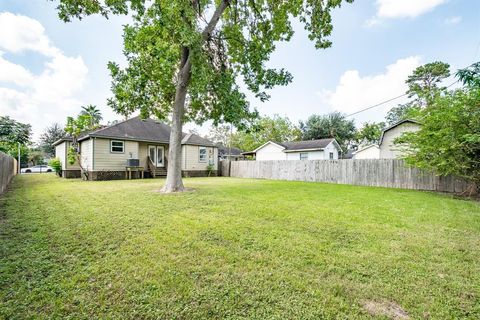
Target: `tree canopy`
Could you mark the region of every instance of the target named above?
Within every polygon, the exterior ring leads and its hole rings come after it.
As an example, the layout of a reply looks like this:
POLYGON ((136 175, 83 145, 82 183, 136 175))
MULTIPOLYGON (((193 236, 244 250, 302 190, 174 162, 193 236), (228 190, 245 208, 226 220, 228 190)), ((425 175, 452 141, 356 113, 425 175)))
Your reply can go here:
POLYGON ((250 151, 255 149, 268 141, 280 142, 289 141, 297 141, 301 139, 301 132, 298 126, 297 126, 290 121, 288 117, 282 117, 278 115, 274 115, 273 117, 262 117, 255 121, 245 130, 238 131, 232 135, 232 146, 245 151, 250 151))
POLYGON ((480 88, 475 86, 475 83, 480 83, 479 79, 475 79, 476 75, 461 69, 456 75, 465 83, 465 87, 434 96, 428 108, 419 109, 417 118, 422 122, 421 130, 414 132, 408 132, 395 141, 406 151, 406 161, 412 165, 435 172, 440 175, 452 175, 463 178, 473 184, 474 188, 472 192, 480 186, 480 88), (463 75, 469 75, 469 80, 462 79, 463 75))
POLYGON ((65 131, 57 122, 46 128, 40 137, 39 147, 44 153, 50 157, 55 157, 55 148, 53 145, 53 143, 60 139, 65 135, 65 131))
POLYGON ((302 131, 302 136, 303 140, 308 140, 328 138, 335 138, 342 148, 346 150, 349 144, 355 137, 355 125, 354 120, 348 120, 345 115, 339 112, 333 112, 326 115, 313 115, 308 118, 306 122, 301 122, 300 127, 302 131))
POLYGON ((293 34, 292 20, 297 19, 303 24, 316 48, 327 48, 331 46, 332 19, 331 11, 342 4, 353 0, 331 0, 327 1, 309 0, 214 0, 156 0, 104 1, 60 0, 58 7, 60 17, 65 21, 96 13, 104 15, 133 13, 133 23, 124 27, 124 52, 128 64, 124 69, 114 62, 108 63, 113 78, 112 89, 114 96, 107 103, 120 114, 127 115, 139 110, 142 116, 154 115, 163 120, 171 115, 172 132, 170 138, 168 172, 164 192, 183 191, 181 176, 181 147, 182 127, 185 120, 200 123, 211 119, 215 125, 225 122, 241 127, 246 125, 246 121, 257 116, 250 108, 249 104, 237 81, 242 81, 246 88, 262 101, 269 99, 267 91, 277 85, 286 85, 292 81, 292 75, 282 68, 274 69, 266 65, 278 42, 290 40, 293 34))
POLYGON ((382 131, 385 127, 385 123, 384 122, 372 123, 368 123, 368 122, 363 124, 363 126, 359 129, 357 131, 355 135, 355 140, 356 140, 358 144, 364 144, 362 145, 371 144, 377 144, 379 141, 382 131))
POLYGON ((450 76, 450 65, 444 62, 436 61, 437 62, 428 63, 417 68, 414 71, 408 78, 406 82, 409 88, 407 92, 410 98, 415 98, 413 103, 422 107, 428 105, 440 91, 447 89, 444 87, 438 87, 441 81, 450 76))

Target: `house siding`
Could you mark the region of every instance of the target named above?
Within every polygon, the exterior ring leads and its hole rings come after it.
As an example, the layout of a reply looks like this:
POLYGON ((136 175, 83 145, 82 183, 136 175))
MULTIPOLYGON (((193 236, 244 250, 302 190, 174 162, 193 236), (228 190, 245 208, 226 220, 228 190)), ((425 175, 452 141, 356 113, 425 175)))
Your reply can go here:
POLYGON ((59 159, 62 166, 62 170, 65 170, 66 168, 66 142, 62 142, 55 147, 55 157, 59 159))
POLYGON ((199 148, 202 146, 188 145, 182 145, 182 170, 187 171, 203 171, 207 170, 208 163, 214 163, 214 170, 218 170, 218 148, 214 147, 207 147, 207 162, 199 162, 199 148))
MULTIPOLYGON (((94 171, 106 170, 113 171, 118 171, 125 170, 127 159, 133 158, 138 159, 139 157, 139 143, 135 141, 124 141, 124 153, 114 153, 110 152, 110 145, 111 139, 95 138, 95 148, 93 160, 94 164, 94 171)), ((121 139, 113 139, 115 140, 122 141, 121 139)))
POLYGON ((308 152, 290 152, 286 153, 286 160, 300 160, 300 154, 303 153, 308 153, 308 159, 306 160, 321 160, 325 159, 324 156, 324 152, 322 151, 310 151, 308 152))
POLYGON ((403 154, 399 146, 394 144, 394 140, 399 137, 405 132, 419 131, 421 125, 413 123, 406 122, 395 127, 385 132, 383 138, 382 142, 380 146, 380 159, 388 159, 401 158, 403 154))
POLYGON ((286 153, 283 152, 283 148, 272 143, 268 143, 256 152, 256 159, 257 161, 278 160, 286 160, 287 158, 286 153))
POLYGON ((89 139, 91 140, 86 140, 81 142, 80 144, 80 148, 81 154, 80 153, 81 164, 83 168, 87 171, 89 171, 93 170, 93 164, 92 149, 93 140, 89 139))
POLYGON ((379 159, 380 157, 380 150, 378 146, 374 145, 366 148, 362 150, 360 150, 355 153, 353 158, 356 159, 379 159))

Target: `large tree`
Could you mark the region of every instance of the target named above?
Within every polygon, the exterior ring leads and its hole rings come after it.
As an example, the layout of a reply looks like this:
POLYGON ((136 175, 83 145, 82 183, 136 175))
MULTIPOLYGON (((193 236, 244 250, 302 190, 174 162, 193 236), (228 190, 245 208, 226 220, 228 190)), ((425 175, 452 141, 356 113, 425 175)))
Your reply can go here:
POLYGON ((348 120, 344 114, 337 112, 333 112, 325 115, 313 115, 308 118, 306 122, 301 122, 300 125, 302 132, 303 139, 308 140, 328 138, 335 138, 342 148, 346 150, 350 142, 354 139, 356 130, 355 127, 354 120, 348 120))
POLYGON ((299 127, 292 123, 288 117, 283 117, 275 114, 272 118, 267 116, 261 117, 254 121, 245 129, 237 131, 237 132, 231 136, 233 146, 242 150, 249 151, 253 150, 265 143, 269 141, 279 142, 292 141, 297 141, 301 139, 301 131, 299 127))
POLYGON ((436 61, 437 62, 428 63, 417 68, 414 71, 408 78, 406 82, 409 88, 407 92, 409 97, 414 99, 414 104, 424 107, 432 103, 435 96, 447 88, 440 86, 441 81, 450 76, 450 67, 447 63, 436 61))
POLYGON ((378 143, 380 137, 383 129, 385 128, 385 124, 384 122, 374 123, 376 122, 369 123, 367 122, 363 124, 363 126, 356 132, 355 136, 355 140, 356 140, 358 144, 362 145, 370 144, 374 144, 378 143))
POLYGON ((408 103, 404 104, 400 104, 396 107, 391 108, 388 112, 385 119, 386 119, 388 125, 392 125, 402 120, 416 118, 418 117, 418 113, 420 109, 420 107, 414 103, 408 103))
POLYGON ((272 69, 265 65, 279 41, 289 41, 293 34, 292 21, 296 19, 303 23, 311 39, 317 48, 326 48, 332 45, 327 38, 332 32, 331 10, 341 5, 342 0, 321 1, 317 0, 155 0, 105 1, 61 0, 58 7, 61 18, 67 21, 73 17, 81 18, 87 15, 99 13, 105 16, 112 14, 123 14, 133 11, 134 24, 124 27, 124 51, 128 64, 124 70, 114 63, 109 64, 113 79, 114 98, 109 101, 110 106, 123 115, 139 110, 143 116, 155 115, 161 119, 171 117, 171 130, 167 179, 164 192, 180 191, 184 189, 181 177, 181 143, 183 122, 191 120, 200 123, 211 118, 215 124, 227 122, 237 126, 251 115, 246 98, 236 83, 240 78, 247 88, 263 101, 269 99, 266 91, 277 85, 286 85, 293 79, 288 71, 272 69))
POLYGON ((414 166, 433 171, 440 175, 455 175, 473 183, 474 188, 470 191, 474 192, 480 185, 480 88, 470 90, 459 89, 436 98, 432 101, 432 108, 421 109, 422 128, 418 131, 405 134, 395 141, 406 150, 406 161, 414 166))
POLYGON ((46 128, 40 137, 39 147, 47 156, 51 157, 55 157, 55 148, 53 145, 54 142, 62 138, 65 134, 65 130, 57 122, 46 128))

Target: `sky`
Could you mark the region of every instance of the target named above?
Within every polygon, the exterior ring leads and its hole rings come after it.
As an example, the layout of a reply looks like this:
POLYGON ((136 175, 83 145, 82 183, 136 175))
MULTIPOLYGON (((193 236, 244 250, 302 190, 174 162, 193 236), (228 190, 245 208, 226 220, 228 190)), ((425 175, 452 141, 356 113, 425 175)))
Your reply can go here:
MULTIPOLYGON (((344 4, 333 13, 332 48, 316 50, 299 23, 295 23, 295 35, 289 43, 279 43, 267 66, 285 68, 295 76, 291 85, 272 89, 270 100, 264 103, 247 94, 252 107, 257 108, 262 115, 279 115, 288 117, 295 123, 312 115, 338 111, 348 115, 362 109, 403 94, 406 90, 405 79, 418 66, 435 60, 450 63, 452 71, 465 67, 480 59, 480 0, 357 0, 352 4, 344 4)), ((82 105, 93 104, 98 106, 106 122, 122 119, 105 104, 111 94, 110 87, 111 81, 107 66, 108 61, 126 63, 122 53, 122 26, 128 23, 130 18, 114 16, 107 20, 99 16, 92 16, 79 21, 65 23, 59 20, 55 8, 58 1, 36 0, 0 0, 0 115, 7 115, 19 121, 32 124, 34 140, 38 138, 45 128, 55 122, 64 124, 67 116, 79 114, 82 105)), ((389 109, 407 100, 402 98, 350 117, 360 126, 364 122, 382 121, 389 109)), ((190 123, 185 129, 196 129, 203 134, 208 132, 208 123, 199 128, 190 123)), ((455 81, 447 78, 446 85, 455 81)))

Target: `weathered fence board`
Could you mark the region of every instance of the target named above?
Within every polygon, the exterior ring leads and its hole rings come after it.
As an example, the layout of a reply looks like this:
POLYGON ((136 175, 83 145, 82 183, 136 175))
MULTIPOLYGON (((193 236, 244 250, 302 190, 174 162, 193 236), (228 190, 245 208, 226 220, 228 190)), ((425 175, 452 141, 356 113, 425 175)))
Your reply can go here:
POLYGON ((232 177, 300 181, 322 182, 357 185, 437 191, 442 192, 464 192, 467 188, 469 183, 454 177, 441 177, 419 169, 407 166, 403 160, 393 159, 366 159, 352 160, 303 160, 289 161, 285 160, 271 161, 220 161, 222 175, 232 177))
POLYGON ((12 157, 4 153, 0 152, 0 194, 2 194, 6 189, 11 180, 16 173, 16 160, 12 157))

